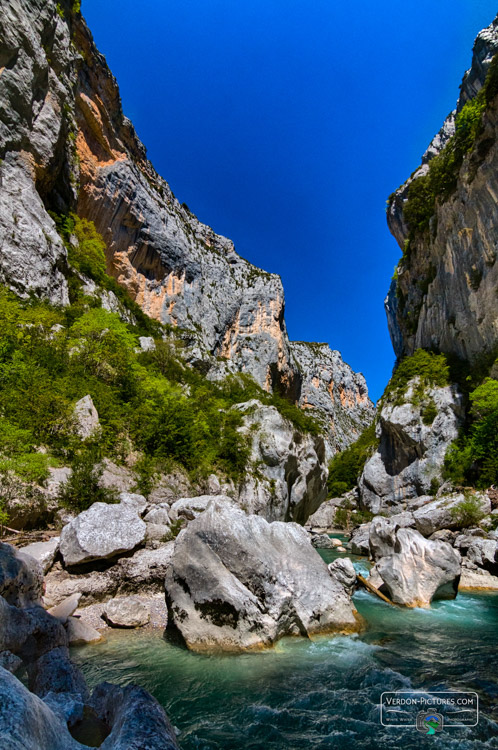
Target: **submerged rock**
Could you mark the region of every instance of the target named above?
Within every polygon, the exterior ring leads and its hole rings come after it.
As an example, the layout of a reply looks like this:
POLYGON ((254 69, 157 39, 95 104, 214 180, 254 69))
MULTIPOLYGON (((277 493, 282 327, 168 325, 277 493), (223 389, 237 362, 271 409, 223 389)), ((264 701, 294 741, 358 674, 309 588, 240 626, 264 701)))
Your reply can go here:
POLYGON ((425 539, 420 533, 413 529, 405 528, 398 528, 393 532, 386 519, 375 519, 384 523, 385 534, 381 534, 377 528, 376 538, 382 538, 382 543, 378 545, 374 543, 373 547, 381 555, 371 572, 371 579, 378 588, 396 603, 411 607, 428 607, 434 597, 454 598, 457 593, 461 570, 461 555, 447 543, 425 539), (380 586, 379 579, 384 583, 380 586))
POLYGON ((66 628, 69 645, 80 645, 99 642, 102 638, 102 636, 98 631, 83 620, 76 617, 69 617, 67 621, 66 628))
POLYGON ((84 511, 62 529, 60 545, 60 549, 65 565, 71 566, 99 559, 111 558, 121 553, 131 551, 145 540, 146 524, 139 518, 135 505, 126 503, 112 504, 96 502, 88 510, 84 511))
POLYGON ((269 522, 259 516, 247 515, 233 504, 214 499, 203 514, 189 524, 177 539, 165 582, 168 611, 168 627, 174 627, 180 632, 189 648, 195 651, 225 650, 236 651, 266 647, 284 635, 357 630, 356 612, 342 585, 330 576, 326 565, 310 544, 307 532, 295 523, 269 522))

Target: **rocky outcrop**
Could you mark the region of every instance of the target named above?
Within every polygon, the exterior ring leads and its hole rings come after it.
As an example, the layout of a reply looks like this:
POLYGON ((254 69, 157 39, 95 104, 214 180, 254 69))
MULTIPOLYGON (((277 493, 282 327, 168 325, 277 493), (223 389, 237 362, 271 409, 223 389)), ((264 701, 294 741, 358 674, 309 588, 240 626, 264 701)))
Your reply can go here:
POLYGON ((375 513, 387 511, 393 513, 403 510, 414 498, 432 493, 442 484, 442 469, 447 448, 457 436, 464 417, 463 399, 455 386, 427 388, 423 401, 414 398, 415 381, 411 381, 401 402, 394 401, 387 395, 378 416, 376 431, 379 442, 379 447, 365 465, 360 481, 360 493, 362 505, 375 513), (429 403, 433 409, 432 420, 426 418, 426 408, 429 403))
POLYGON ((408 528, 400 528, 390 520, 379 517, 373 520, 370 535, 370 547, 377 561, 370 573, 370 579, 375 586, 395 603, 411 607, 427 607, 434 598, 454 598, 457 593, 461 570, 461 555, 447 543, 425 539, 418 531, 408 528))
POLYGON ((322 632, 358 630, 358 626, 353 605, 341 585, 330 576, 326 565, 312 547, 304 529, 294 523, 268 522, 259 516, 247 515, 233 504, 213 500, 209 507, 178 536, 165 580, 166 598, 168 606, 168 627, 179 631, 189 649, 196 651, 226 650, 235 651, 268 647, 284 635, 309 635, 322 632))
POLYGON ((164 712, 155 699, 143 690, 134 686, 119 688, 105 683, 97 687, 91 697, 81 672, 70 660, 67 646, 69 642, 88 642, 88 628, 83 625, 86 634, 83 639, 79 623, 72 617, 66 622, 67 632, 60 620, 47 613, 37 602, 41 594, 41 582, 33 581, 32 574, 33 559, 15 552, 9 545, 1 544, 0 549, 0 592, 8 596, 12 605, 0 594, 0 653, 8 655, 0 662, 14 668, 22 663, 27 671, 29 690, 6 669, 0 665, 0 746, 17 750, 84 750, 86 746, 79 743, 71 735, 84 715, 102 723, 106 730, 101 747, 111 750, 140 750, 146 746, 167 750, 174 750, 177 746, 174 732, 164 712))
MULTIPOLYGON (((409 183, 428 172, 428 161, 440 152, 454 131, 454 114, 451 115, 425 155, 423 165, 391 198, 387 216, 389 227, 404 252, 386 302, 386 308, 392 341, 397 356, 410 355, 418 348, 434 349, 457 356, 472 363, 484 354, 493 354, 498 344, 495 292, 498 284, 498 269, 494 239, 498 226, 498 212, 495 198, 498 188, 497 178, 498 152, 498 102, 494 98, 487 107, 483 116, 483 128, 472 150, 465 158, 457 176, 456 189, 446 200, 439 199, 428 231, 411 236, 403 214, 409 183)), ((498 50, 498 19, 476 38, 471 67, 463 79, 457 112, 482 89, 492 59, 498 50)))
POLYGON ((302 377, 301 391, 299 405, 317 420, 322 425, 326 439, 328 457, 350 445, 372 421, 374 416, 374 406, 369 398, 365 377, 360 373, 356 373, 343 360, 340 352, 333 350, 325 343, 291 342, 291 351, 298 366, 302 377))
POLYGON ((251 439, 250 461, 256 470, 248 473, 239 486, 237 495, 239 505, 249 512, 261 515, 269 521, 293 521, 303 524, 312 513, 316 511, 326 496, 327 469, 325 462, 325 446, 323 437, 300 433, 275 407, 264 405, 255 399, 235 407, 244 414, 244 427, 240 429, 251 439))
POLYGON ((72 566, 100 559, 112 558, 121 553, 132 551, 145 540, 146 526, 139 516, 135 505, 124 502, 117 504, 109 504, 96 502, 88 510, 81 513, 61 530, 60 551, 66 565, 72 566))
POLYGON ((60 604, 65 598, 75 594, 81 594, 81 605, 85 607, 92 604, 108 600, 118 595, 122 596, 130 594, 156 594, 163 591, 166 571, 173 552, 174 541, 159 545, 158 549, 139 549, 133 555, 120 558, 103 570, 92 570, 83 572, 75 567, 76 573, 64 569, 57 563, 45 578, 45 591, 44 600, 46 605, 51 607, 60 604))
POLYGON ((76 431, 80 438, 84 440, 96 436, 100 430, 99 416, 92 399, 89 394, 81 399, 75 404, 74 413, 76 431))

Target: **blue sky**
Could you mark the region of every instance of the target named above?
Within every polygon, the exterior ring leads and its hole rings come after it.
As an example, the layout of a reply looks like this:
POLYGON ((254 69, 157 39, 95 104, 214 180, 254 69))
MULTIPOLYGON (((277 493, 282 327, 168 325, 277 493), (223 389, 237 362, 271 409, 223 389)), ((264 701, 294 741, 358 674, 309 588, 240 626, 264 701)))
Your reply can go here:
POLYGON ((355 369, 365 373, 372 397, 377 400, 390 376, 394 359, 382 304, 400 252, 384 221, 386 197, 416 168, 427 145, 456 101, 461 77, 469 65, 474 35, 492 21, 498 9, 492 0, 378 0, 142 0, 83 0, 82 9, 99 47, 119 81, 125 114, 132 119, 154 165, 170 184, 176 196, 202 220, 233 240, 238 253, 257 265, 282 276, 286 297, 286 322, 291 340, 327 341, 355 369))

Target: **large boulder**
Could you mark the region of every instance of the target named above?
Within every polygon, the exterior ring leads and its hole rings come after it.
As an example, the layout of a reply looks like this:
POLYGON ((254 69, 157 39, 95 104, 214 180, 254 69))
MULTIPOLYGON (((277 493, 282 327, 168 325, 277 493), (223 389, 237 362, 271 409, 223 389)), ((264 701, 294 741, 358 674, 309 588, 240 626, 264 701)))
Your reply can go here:
POLYGON ((361 556, 368 556, 370 551, 369 546, 369 539, 371 522, 361 524, 361 525, 353 529, 348 545, 352 553, 361 556))
POLYGON ((369 535, 369 543, 370 555, 373 560, 379 560, 380 558, 391 554, 394 549, 396 541, 396 532, 400 527, 391 519, 378 516, 373 519, 370 526, 369 535))
POLYGON ((470 562, 494 576, 498 576, 498 541, 491 539, 485 539, 477 537, 473 537, 471 542, 468 547, 467 552, 467 558, 470 562))
POLYGON ((382 550, 384 554, 376 563, 371 573, 372 580, 377 583, 381 579, 380 590, 391 598, 395 603, 411 607, 428 607, 433 598, 454 598, 457 593, 461 570, 461 555, 447 543, 425 539, 418 531, 408 528, 398 528, 393 535, 386 526, 386 532, 382 537, 382 550), (388 544, 388 537, 393 543, 389 555, 388 544))
POLYGON ((96 502, 88 510, 84 511, 61 530, 60 549, 65 565, 72 566, 94 560, 112 558, 121 553, 130 552, 145 540, 146 525, 140 518, 134 505, 125 503, 111 504, 96 502))
MULTIPOLYGON (((457 529, 461 524, 461 520, 458 513, 459 506, 467 500, 462 493, 454 493, 449 495, 438 498, 431 502, 425 504, 413 512, 416 528, 422 535, 429 536, 442 529, 457 529)), ((491 505, 488 496, 484 493, 477 493, 473 496, 476 501, 476 505, 484 515, 491 513, 491 505)))
POLYGON ((8 544, 0 543, 0 595, 10 604, 21 607, 29 606, 41 602, 43 585, 43 572, 39 563, 32 557, 27 555, 8 544))
POLYGON ((146 691, 135 685, 129 685, 121 687, 107 683, 102 683, 96 687, 92 695, 91 704, 100 719, 108 726, 112 727, 111 733, 101 746, 101 750, 178 750, 175 732, 160 704, 146 691))
POLYGON ((282 636, 293 634, 310 635, 314 633, 357 630, 358 626, 353 605, 340 584, 330 576, 326 565, 311 546, 307 532, 297 524, 276 522, 270 523, 260 516, 247 515, 233 504, 213 499, 206 511, 193 521, 178 536, 165 582, 169 626, 179 631, 190 649, 195 651, 256 649, 269 646, 282 636))
POLYGON ((362 505, 374 513, 387 512, 395 513, 404 510, 413 498, 431 493, 435 484, 439 486, 442 481, 442 469, 447 448, 457 436, 464 417, 463 398, 455 386, 427 388, 423 401, 415 397, 416 379, 410 381, 401 403, 388 397, 381 409, 378 418, 376 432, 379 442, 378 449, 367 462, 360 480, 360 492, 362 505), (435 416, 431 423, 427 418, 429 404, 434 410, 435 416))
POLYGON ((307 529, 315 533, 330 533, 334 528, 334 522, 337 509, 344 498, 333 498, 323 502, 320 506, 308 519, 305 525, 307 529))
POLYGON ((338 558, 328 565, 329 574, 339 582, 345 589, 348 595, 352 595, 355 587, 357 575, 352 562, 348 557, 344 558, 338 558))
POLYGON ((261 515, 268 521, 293 521, 304 524, 310 515, 315 512, 326 497, 327 470, 324 441, 322 437, 302 433, 273 406, 264 405, 256 399, 234 407, 243 413, 244 425, 240 430, 249 438, 251 447, 250 462, 258 468, 257 472, 248 472, 238 489, 238 504, 250 513, 261 515))
MULTIPOLYGON (((204 512, 213 498, 211 495, 203 495, 189 498, 181 498, 172 504, 170 514, 171 520, 175 521, 181 518, 190 521, 197 517, 200 513, 204 512)), ((220 500, 230 502, 230 498, 223 495, 218 495, 220 500)))

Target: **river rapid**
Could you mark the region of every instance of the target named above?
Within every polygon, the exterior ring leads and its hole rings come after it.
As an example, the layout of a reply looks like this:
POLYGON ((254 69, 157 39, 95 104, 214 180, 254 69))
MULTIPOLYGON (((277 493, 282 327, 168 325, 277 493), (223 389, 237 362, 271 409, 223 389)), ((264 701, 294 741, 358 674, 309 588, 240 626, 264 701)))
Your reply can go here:
MULTIPOLYGON (((123 684, 138 683, 151 692, 164 707, 178 732, 182 750, 297 750, 301 748, 355 750, 412 750, 436 744, 440 749, 467 750, 498 747, 498 651, 497 647, 498 597, 496 593, 459 594, 456 600, 434 602, 430 610, 394 608, 361 590, 354 595, 355 605, 368 624, 359 636, 329 636, 310 641, 299 638, 284 639, 271 651, 251 654, 206 656, 194 654, 164 638, 161 633, 133 631, 106 631, 105 643, 72 649, 72 657, 82 669, 91 687, 102 680, 123 684), (381 725, 379 704, 383 691, 474 691, 479 695, 480 713, 477 727, 450 728, 430 738, 411 728, 385 727, 381 725)), ((366 561, 353 557, 358 571, 366 572, 366 561)), ((321 554, 328 562, 338 554, 324 550, 321 554)))

